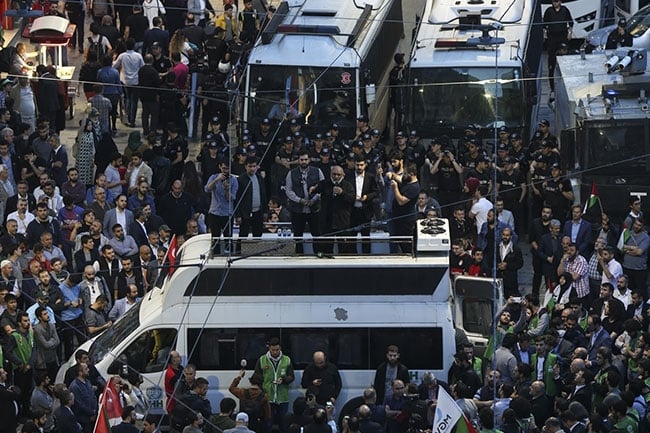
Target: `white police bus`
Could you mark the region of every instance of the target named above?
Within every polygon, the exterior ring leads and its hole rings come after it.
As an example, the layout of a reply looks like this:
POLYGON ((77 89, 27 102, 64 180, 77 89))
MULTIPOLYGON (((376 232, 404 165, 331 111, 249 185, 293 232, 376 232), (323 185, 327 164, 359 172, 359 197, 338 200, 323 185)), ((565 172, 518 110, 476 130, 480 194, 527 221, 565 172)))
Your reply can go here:
POLYGON ((480 125, 485 128, 507 126, 512 131, 528 134, 532 110, 538 91, 537 75, 542 47, 542 30, 539 10, 534 10, 535 1, 496 0, 491 2, 467 0, 428 0, 423 18, 418 29, 408 70, 409 82, 407 116, 407 123, 422 135, 460 137, 468 125, 480 125), (497 38, 501 38, 500 44, 495 44, 497 38))
POLYGON ((280 3, 274 16, 251 51, 246 68, 242 106, 244 126, 254 127, 266 116, 278 122, 284 117, 303 116, 308 126, 323 131, 332 123, 338 123, 344 132, 354 131, 356 117, 367 114, 373 127, 381 129, 385 125, 388 108, 388 89, 386 85, 394 53, 403 34, 402 0, 366 0, 359 2, 352 0, 286 0, 280 3))
MULTIPOLYGON (((275 336, 282 340, 283 351, 291 357, 296 373, 290 392, 292 400, 302 392, 300 385, 302 369, 311 362, 314 351, 322 350, 340 370, 343 387, 336 406, 342 414, 372 384, 376 367, 385 360, 385 348, 393 343, 400 347, 402 362, 409 367, 413 380, 418 384, 425 371, 445 380, 456 349, 449 274, 449 238, 446 233, 418 237, 415 254, 338 255, 323 258, 293 255, 294 239, 258 240, 253 244, 260 252, 239 257, 211 256, 211 235, 198 235, 185 242, 177 254, 177 269, 159 288, 155 288, 108 330, 81 346, 104 377, 119 373, 125 365, 143 374, 143 387, 153 411, 164 412, 164 373, 171 349, 179 351, 186 362, 196 364, 198 376, 206 377, 211 385, 208 394, 214 409, 223 397, 230 396, 228 386, 244 364, 251 370, 259 356, 266 352, 266 341, 275 336)), ((468 335, 486 336, 493 313, 491 306, 492 291, 470 283, 456 286, 457 321, 464 325, 468 335), (466 321, 459 320, 458 314, 469 315, 466 321)), ((61 367, 59 378, 73 362, 73 358, 61 367)))

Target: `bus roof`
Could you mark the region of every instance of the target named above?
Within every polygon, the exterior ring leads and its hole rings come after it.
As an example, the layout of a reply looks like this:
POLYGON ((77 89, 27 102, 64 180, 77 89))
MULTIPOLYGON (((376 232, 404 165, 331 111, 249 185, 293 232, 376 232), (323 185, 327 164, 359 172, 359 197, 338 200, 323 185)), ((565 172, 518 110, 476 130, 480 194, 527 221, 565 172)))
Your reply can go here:
POLYGON ((471 0, 428 0, 425 13, 429 18, 421 23, 418 31, 410 65, 411 68, 424 68, 439 67, 443 68, 464 67, 495 67, 495 62, 500 67, 519 67, 525 57, 524 49, 529 35, 529 29, 533 14, 533 1, 500 0, 492 3, 493 7, 486 7, 484 3, 473 5, 471 0), (459 46, 469 38, 479 38, 483 33, 479 30, 462 28, 460 24, 468 12, 481 14, 481 24, 499 23, 503 25, 503 30, 491 32, 492 36, 506 39, 504 44, 495 46, 481 45, 470 47, 459 46))
POLYGON ((321 257, 313 256, 272 256, 252 255, 244 257, 210 256, 212 237, 208 234, 191 237, 185 242, 177 255, 177 268, 171 277, 167 278, 162 288, 156 288, 144 298, 143 313, 149 310, 148 304, 164 309, 188 302, 188 297, 198 297, 196 302, 201 302, 200 297, 211 300, 216 296, 239 298, 239 303, 256 302, 261 297, 267 297, 273 301, 281 298, 283 302, 301 302, 300 298, 324 299, 373 297, 384 302, 391 299, 395 301, 419 300, 423 302, 447 302, 450 293, 448 252, 437 251, 417 257, 405 254, 321 257))
POLYGON ((381 22, 390 11, 392 4, 402 0, 365 0, 359 3, 352 0, 289 0, 282 2, 272 21, 252 51, 248 60, 250 65, 303 65, 327 67, 331 66, 358 67, 369 51, 380 28, 381 22))

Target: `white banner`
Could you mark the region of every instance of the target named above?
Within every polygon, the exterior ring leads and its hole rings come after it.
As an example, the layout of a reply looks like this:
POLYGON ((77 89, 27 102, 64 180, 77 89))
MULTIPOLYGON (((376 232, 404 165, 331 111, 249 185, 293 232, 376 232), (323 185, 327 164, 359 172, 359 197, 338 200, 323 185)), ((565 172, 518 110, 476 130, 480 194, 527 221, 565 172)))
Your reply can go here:
POLYGON ((437 404, 432 429, 433 433, 450 433, 460 418, 464 417, 464 416, 462 411, 450 395, 440 386, 438 390, 438 395, 437 404))

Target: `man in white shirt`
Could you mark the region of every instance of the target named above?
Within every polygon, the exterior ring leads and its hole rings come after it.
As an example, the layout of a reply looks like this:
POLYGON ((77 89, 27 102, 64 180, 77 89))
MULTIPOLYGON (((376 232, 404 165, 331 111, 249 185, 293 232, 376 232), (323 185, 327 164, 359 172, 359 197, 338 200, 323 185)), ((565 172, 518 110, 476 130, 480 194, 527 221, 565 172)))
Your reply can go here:
POLYGON ((127 51, 120 54, 113 64, 113 68, 120 70, 121 81, 125 84, 127 120, 127 126, 134 127, 137 108, 138 95, 137 97, 138 75, 139 70, 144 64, 144 60, 140 53, 134 51, 136 42, 133 38, 129 38, 126 42, 127 51))
POLYGON ((17 204, 17 210, 7 215, 7 220, 15 220, 17 224, 18 228, 17 232, 24 235, 26 232, 27 226, 36 218, 33 214, 27 211, 28 205, 28 200, 19 197, 17 204))
MULTIPOLYGON (((468 215, 475 223, 477 234, 479 233, 484 223, 487 222, 487 212, 493 208, 493 204, 483 196, 487 194, 487 186, 483 185, 477 186, 476 186, 474 191, 473 204, 468 215)), ((475 180, 478 184, 478 180, 474 178, 470 178, 466 181, 466 185, 471 180, 475 180)))
POLYGON ((603 271, 601 283, 609 282, 613 287, 617 287, 618 283, 618 278, 623 275, 623 270, 621 265, 615 258, 615 252, 614 247, 609 246, 602 250, 599 256, 599 263, 603 271))

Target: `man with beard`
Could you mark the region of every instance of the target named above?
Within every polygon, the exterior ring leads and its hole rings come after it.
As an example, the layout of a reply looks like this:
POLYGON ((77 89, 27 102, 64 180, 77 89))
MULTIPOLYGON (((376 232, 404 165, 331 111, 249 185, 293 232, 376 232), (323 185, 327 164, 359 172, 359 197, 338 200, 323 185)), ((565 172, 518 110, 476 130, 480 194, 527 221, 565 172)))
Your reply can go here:
POLYGON ((328 402, 335 403, 342 387, 341 378, 338 369, 334 364, 327 362, 325 354, 320 351, 313 353, 313 362, 306 367, 303 373, 301 384, 302 388, 306 388, 308 393, 315 395, 318 404, 324 405, 328 402))
MULTIPOLYGON (((291 212, 292 225, 292 229, 294 236, 299 237, 303 236, 306 225, 308 221, 312 236, 320 236, 320 227, 319 223, 321 204, 319 192, 314 194, 319 183, 324 180, 324 176, 321 170, 315 167, 310 166, 310 156, 308 150, 301 150, 298 156, 298 167, 294 168, 286 175, 285 184, 285 189, 287 197, 287 206, 291 212)), ((296 252, 300 254, 303 253, 303 244, 300 242, 296 242, 296 252)))
POLYGON ((401 380, 406 386, 410 381, 410 377, 408 369, 406 366, 399 362, 400 355, 398 346, 394 345, 388 345, 386 353, 386 361, 379 365, 375 373, 374 383, 374 387, 377 393, 377 401, 384 401, 384 397, 391 393, 392 384, 396 379, 401 380))
POLYGON ((534 219, 529 234, 529 242, 531 247, 533 270, 534 273, 533 278, 533 283, 532 287, 534 291, 538 290, 542 281, 542 260, 536 253, 540 246, 539 242, 543 235, 549 232, 552 213, 550 206, 543 206, 540 217, 534 219))

